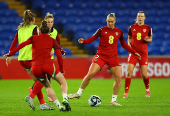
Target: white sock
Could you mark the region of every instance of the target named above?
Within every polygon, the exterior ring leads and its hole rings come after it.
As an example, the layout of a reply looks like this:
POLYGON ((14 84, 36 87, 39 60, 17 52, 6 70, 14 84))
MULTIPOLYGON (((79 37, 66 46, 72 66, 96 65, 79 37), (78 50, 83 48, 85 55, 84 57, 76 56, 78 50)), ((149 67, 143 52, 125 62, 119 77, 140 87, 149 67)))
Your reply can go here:
POLYGON ((115 101, 116 101, 117 97, 117 95, 112 94, 112 102, 115 101))
POLYGON ((76 92, 80 95, 81 95, 84 89, 79 88, 80 89, 76 92))
POLYGON ((58 100, 57 98, 54 102, 58 108, 59 106, 60 105, 61 105, 59 101, 58 100))
POLYGON ((146 89, 146 91, 149 91, 151 89, 146 89))
POLYGON ((63 99, 65 99, 65 97, 68 101, 68 94, 66 93, 63 94, 63 99))

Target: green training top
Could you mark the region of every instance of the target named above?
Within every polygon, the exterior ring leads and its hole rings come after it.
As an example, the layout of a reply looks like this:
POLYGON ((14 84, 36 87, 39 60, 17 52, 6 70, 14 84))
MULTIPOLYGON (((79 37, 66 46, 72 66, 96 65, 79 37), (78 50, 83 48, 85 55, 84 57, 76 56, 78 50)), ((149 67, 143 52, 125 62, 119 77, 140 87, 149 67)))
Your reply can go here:
MULTIPOLYGON (((51 37, 56 40, 57 35, 58 33, 56 29, 52 28, 53 30, 50 34, 49 32, 50 37, 51 37)), ((52 47, 52 51, 54 54, 54 49, 52 47)), ((54 59, 54 56, 52 56, 51 59, 54 59)))
MULTIPOLYGON (((37 25, 32 25, 31 23, 31 25, 20 28, 18 32, 18 42, 19 44, 25 41, 30 37, 33 35, 33 31, 36 26, 37 28, 37 25)), ((18 60, 21 61, 33 60, 32 59, 32 44, 28 45, 19 50, 18 60)))

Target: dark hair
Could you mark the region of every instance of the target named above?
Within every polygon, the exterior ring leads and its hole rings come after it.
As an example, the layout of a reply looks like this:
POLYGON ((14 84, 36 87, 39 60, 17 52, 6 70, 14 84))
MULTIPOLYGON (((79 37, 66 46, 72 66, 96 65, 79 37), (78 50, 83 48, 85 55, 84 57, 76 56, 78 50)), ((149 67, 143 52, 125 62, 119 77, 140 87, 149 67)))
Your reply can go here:
POLYGON ((31 21, 33 21, 33 17, 35 17, 33 13, 29 10, 25 10, 27 11, 24 11, 23 16, 23 20, 22 21, 24 22, 20 23, 20 24, 17 29, 18 30, 22 27, 27 26, 25 25, 29 26, 31 21))
POLYGON ((47 21, 43 20, 41 23, 40 29, 41 33, 49 33, 49 27, 47 25, 47 21))
MULTIPOLYGON (((143 13, 144 15, 145 17, 145 15, 144 11, 140 11, 136 14, 138 15, 138 13, 143 13)), ((135 19, 136 22, 134 23, 138 23, 137 19, 135 19)))
POLYGON ((140 13, 144 13, 145 16, 145 12, 144 11, 140 11, 136 14, 140 13))

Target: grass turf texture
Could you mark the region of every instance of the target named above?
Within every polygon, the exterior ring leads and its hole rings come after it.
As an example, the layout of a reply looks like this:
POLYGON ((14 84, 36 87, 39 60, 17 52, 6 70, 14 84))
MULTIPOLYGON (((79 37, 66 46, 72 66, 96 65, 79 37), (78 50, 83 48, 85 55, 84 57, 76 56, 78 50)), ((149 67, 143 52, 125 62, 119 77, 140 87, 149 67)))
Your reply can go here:
MULTIPOLYGON (((32 115, 32 116, 36 115, 41 116, 71 116, 113 116, 111 115, 120 116, 145 116, 143 115, 152 116, 170 116, 170 91, 169 93, 170 87, 170 79, 150 79, 151 98, 145 98, 145 90, 143 81, 140 77, 140 79, 132 79, 130 88, 129 93, 129 99, 123 99, 124 89, 124 79, 122 79, 122 85, 120 91, 118 95, 117 102, 123 105, 122 107, 110 106, 110 104, 112 93, 112 88, 114 79, 92 79, 90 83, 87 87, 83 92, 81 99, 73 99, 69 100, 72 110, 71 112, 60 112, 53 102, 48 102, 47 94, 44 88, 42 89, 46 103, 51 104, 49 105, 55 106, 56 109, 51 111, 41 111, 39 103, 36 96, 34 100, 34 104, 36 108, 35 112, 29 107, 27 102, 24 101, 25 96, 29 95, 28 87, 32 86, 33 82, 32 80, 0 80, 0 116, 28 116, 32 115), (88 100, 91 95, 97 95, 101 97, 102 102, 100 107, 90 107, 88 104, 88 100)), ((68 94, 77 92, 82 80, 67 80, 68 86, 68 94)), ((52 80, 52 86, 60 102, 62 102, 62 97, 59 84, 56 81, 52 80)))

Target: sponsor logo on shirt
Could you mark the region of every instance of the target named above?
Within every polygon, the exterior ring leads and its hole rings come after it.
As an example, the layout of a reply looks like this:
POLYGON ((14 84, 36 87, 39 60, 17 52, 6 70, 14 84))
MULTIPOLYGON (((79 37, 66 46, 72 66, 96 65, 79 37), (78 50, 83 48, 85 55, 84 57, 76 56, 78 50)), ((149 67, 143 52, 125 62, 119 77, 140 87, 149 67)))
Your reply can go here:
POLYGON ((143 32, 146 32, 146 29, 143 29, 143 32))
POLYGON ((136 29, 133 29, 133 31, 136 31, 136 29))
POLYGON ((144 63, 147 64, 147 62, 144 63))
POLYGON ((104 33, 107 34, 107 32, 104 33))

